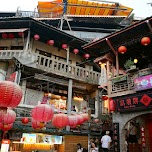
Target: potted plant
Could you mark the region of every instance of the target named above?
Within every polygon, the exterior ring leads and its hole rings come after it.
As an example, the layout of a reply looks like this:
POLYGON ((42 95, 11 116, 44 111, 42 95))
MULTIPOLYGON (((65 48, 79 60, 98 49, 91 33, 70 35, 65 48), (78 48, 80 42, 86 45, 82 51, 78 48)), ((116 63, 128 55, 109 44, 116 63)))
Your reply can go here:
POLYGON ((136 69, 136 65, 134 63, 131 59, 131 58, 129 59, 125 62, 124 66, 126 69, 127 70, 132 69, 136 69))

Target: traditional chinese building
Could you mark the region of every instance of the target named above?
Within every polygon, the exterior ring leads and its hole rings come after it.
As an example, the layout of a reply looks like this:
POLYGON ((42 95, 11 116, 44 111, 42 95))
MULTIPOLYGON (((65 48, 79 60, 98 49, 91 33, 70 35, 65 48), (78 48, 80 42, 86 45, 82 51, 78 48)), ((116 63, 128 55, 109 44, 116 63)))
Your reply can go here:
POLYGON ((96 58, 94 62, 101 66, 101 69, 105 69, 105 74, 101 73, 101 78, 106 81, 101 81, 99 88, 106 90, 109 98, 110 109, 112 112, 114 127, 114 146, 115 151, 125 151, 125 133, 128 128, 131 121, 135 123, 137 130, 137 138, 138 142, 137 146, 131 147, 131 145, 128 147, 134 151, 152 151, 151 142, 152 144, 151 127, 152 122, 151 115, 152 117, 151 108, 151 98, 152 94, 151 89, 151 66, 152 60, 151 56, 152 42, 151 44, 152 36, 152 18, 150 17, 129 26, 104 38, 100 39, 95 42, 92 42, 83 46, 83 49, 94 52, 95 53, 100 51, 101 57, 96 58), (106 73, 106 77, 104 76, 106 73), (136 147, 140 147, 139 149, 136 147))

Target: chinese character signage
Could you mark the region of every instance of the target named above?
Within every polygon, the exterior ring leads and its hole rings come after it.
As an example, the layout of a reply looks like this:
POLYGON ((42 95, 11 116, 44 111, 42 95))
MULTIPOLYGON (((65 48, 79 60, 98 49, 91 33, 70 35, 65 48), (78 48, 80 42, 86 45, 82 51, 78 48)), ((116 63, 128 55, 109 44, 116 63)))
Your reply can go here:
POLYGON ((135 88, 136 91, 144 90, 152 88, 152 74, 150 75, 149 75, 137 78, 134 80, 135 88))
POLYGON ((114 152, 120 152, 120 148, 119 139, 119 123, 113 123, 114 130, 112 131, 114 131, 113 134, 114 150, 114 152))
POLYGON ((145 128, 143 127, 141 127, 141 136, 142 146, 145 147, 146 147, 145 132, 145 128))
POLYGON ((117 111, 121 112, 142 110, 152 109, 152 91, 148 91, 150 92, 146 92, 145 94, 143 93, 139 93, 131 95, 119 97, 114 99, 116 101, 117 105, 117 111))

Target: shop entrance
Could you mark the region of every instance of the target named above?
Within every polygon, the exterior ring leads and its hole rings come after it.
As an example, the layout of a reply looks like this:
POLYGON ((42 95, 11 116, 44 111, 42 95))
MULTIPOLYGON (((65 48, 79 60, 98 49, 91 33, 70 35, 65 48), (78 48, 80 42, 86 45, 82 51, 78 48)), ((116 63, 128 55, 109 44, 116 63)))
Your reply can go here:
POLYGON ((124 128, 123 134, 125 139, 124 148, 126 152, 146 152, 152 152, 152 113, 148 113, 148 114, 141 115, 132 119, 127 122, 124 128))

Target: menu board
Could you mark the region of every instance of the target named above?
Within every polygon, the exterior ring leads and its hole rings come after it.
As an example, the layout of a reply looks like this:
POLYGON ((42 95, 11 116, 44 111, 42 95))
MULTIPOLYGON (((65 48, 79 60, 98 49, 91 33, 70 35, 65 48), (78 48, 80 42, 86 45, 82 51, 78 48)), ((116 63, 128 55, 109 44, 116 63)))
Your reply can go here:
POLYGON ((21 139, 22 142, 31 143, 41 143, 56 144, 62 144, 62 136, 53 135, 41 134, 33 134, 23 133, 22 140, 21 139))
POLYGON ((22 138, 22 142, 32 143, 36 143, 36 134, 33 134, 23 133, 22 138))

